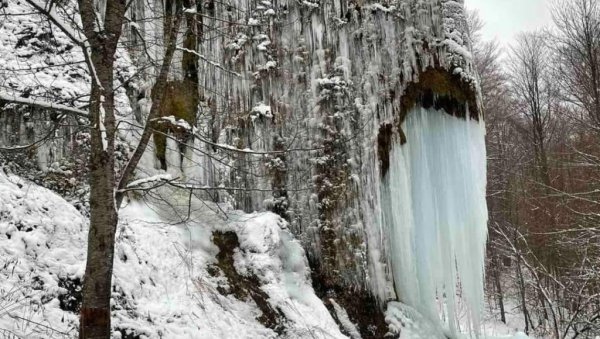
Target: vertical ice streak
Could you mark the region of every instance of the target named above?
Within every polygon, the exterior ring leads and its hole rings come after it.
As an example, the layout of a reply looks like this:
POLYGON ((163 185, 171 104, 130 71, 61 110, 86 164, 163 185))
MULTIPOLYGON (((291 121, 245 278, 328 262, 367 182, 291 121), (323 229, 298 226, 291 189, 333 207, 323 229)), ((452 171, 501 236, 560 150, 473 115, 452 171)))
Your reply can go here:
POLYGON ((388 230, 391 247, 391 260, 396 291, 400 300, 416 309, 432 321, 454 336, 461 330, 478 334, 483 301, 483 284, 485 245, 487 234, 487 209, 485 197, 486 175, 484 136, 485 132, 483 123, 451 116, 442 111, 417 108, 409 113, 402 127, 408 141, 403 145, 395 144, 390 155, 390 168, 383 181, 382 194, 383 222, 388 230), (460 324, 467 324, 469 328, 459 329, 458 304, 466 306, 466 319, 460 319, 460 324))

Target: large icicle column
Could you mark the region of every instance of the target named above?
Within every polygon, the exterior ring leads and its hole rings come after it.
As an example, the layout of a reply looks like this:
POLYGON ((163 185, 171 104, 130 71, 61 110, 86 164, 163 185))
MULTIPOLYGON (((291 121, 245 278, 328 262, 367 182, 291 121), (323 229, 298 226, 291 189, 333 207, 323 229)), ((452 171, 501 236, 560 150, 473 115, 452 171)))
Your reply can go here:
POLYGON ((451 116, 442 110, 418 108, 412 108, 402 126, 405 136, 404 145, 398 137, 391 148, 389 169, 383 179, 381 200, 384 226, 389 234, 391 250, 391 261, 395 287, 399 299, 419 312, 435 324, 455 335, 458 331, 459 305, 465 305, 466 315, 464 322, 472 328, 466 329, 478 333, 483 297, 484 256, 487 231, 487 210, 485 197, 486 167, 483 123, 473 119, 451 116))

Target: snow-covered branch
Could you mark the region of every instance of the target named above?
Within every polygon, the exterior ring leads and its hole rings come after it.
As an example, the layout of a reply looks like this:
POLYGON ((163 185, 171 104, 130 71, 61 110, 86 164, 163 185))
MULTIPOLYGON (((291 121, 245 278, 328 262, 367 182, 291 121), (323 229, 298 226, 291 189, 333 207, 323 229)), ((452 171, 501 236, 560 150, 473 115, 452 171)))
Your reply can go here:
POLYGON ((0 101, 4 101, 10 103, 20 104, 46 109, 59 111, 63 113, 70 114, 86 118, 90 117, 89 116, 87 111, 79 109, 64 105, 43 101, 28 98, 24 98, 2 93, 0 93, 0 101))
POLYGON ((146 184, 151 183, 165 183, 163 182, 174 180, 172 176, 170 174, 166 173, 164 174, 159 174, 149 177, 136 180, 133 181, 128 184, 126 190, 129 190, 138 188, 146 184))
POLYGON ((177 47, 177 50, 179 50, 196 55, 198 58, 213 66, 226 72, 232 75, 239 77, 242 75, 238 73, 228 69, 222 66, 221 64, 214 61, 208 59, 203 55, 193 50, 181 47, 177 47))
MULTIPOLYGON (((258 192, 266 192, 271 193, 276 189, 247 188, 249 187, 237 187, 215 186, 209 186, 196 184, 177 181, 169 181, 168 184, 174 187, 181 189, 203 191, 213 191, 217 190, 232 191, 258 192)), ((290 192, 295 192, 308 191, 312 189, 313 188, 309 187, 304 188, 287 190, 290 192)))

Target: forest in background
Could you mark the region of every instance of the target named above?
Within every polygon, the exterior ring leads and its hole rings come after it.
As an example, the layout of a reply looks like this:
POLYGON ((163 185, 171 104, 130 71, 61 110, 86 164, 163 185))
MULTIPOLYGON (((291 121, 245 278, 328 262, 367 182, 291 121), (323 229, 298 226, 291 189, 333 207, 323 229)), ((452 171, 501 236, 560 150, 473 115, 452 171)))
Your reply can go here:
POLYGON ((486 285, 487 297, 500 320, 507 322, 507 313, 520 312, 525 332, 536 337, 573 338, 597 335, 600 328, 600 35, 600 4, 594 0, 554 1, 552 8, 553 25, 544 30, 521 33, 513 45, 503 50, 496 41, 484 41, 479 33, 484 24, 475 11, 470 14, 470 27, 473 38, 473 53, 480 81, 487 128, 489 236, 487 251, 486 285))

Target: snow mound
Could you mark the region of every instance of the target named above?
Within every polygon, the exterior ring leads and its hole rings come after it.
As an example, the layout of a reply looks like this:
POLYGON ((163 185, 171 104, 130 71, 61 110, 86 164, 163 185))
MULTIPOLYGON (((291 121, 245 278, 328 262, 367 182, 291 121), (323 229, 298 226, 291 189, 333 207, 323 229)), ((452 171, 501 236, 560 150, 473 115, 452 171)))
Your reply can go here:
POLYGON ((59 335, 73 335, 76 328, 76 314, 64 310, 72 308, 77 299, 78 279, 83 275, 85 254, 84 250, 86 225, 84 219, 76 209, 59 196, 48 190, 26 182, 16 176, 7 176, 0 168, 0 332, 14 333, 20 337, 53 337, 59 335))
MULTIPOLYGON (((112 315, 114 338, 274 338, 282 335, 287 338, 345 338, 312 288, 309 277, 309 269, 304 251, 288 230, 285 220, 271 213, 247 214, 232 212, 229 222, 215 223, 171 224, 162 219, 153 207, 139 203, 131 203, 122 210, 118 229, 113 282, 112 315), (241 299, 230 293, 224 293, 223 285, 233 286, 238 283, 210 271, 220 263, 217 259, 220 249, 213 242, 216 233, 234 233, 240 243, 230 254, 237 275, 256 278, 256 289, 262 291, 268 307, 281 317, 279 331, 261 322, 262 306, 250 298, 241 299)), ((8 175, 0 168, 0 334, 31 338, 71 338, 77 335, 78 320, 77 313, 81 299, 81 286, 84 270, 87 229, 87 221, 76 209, 55 193, 12 175, 8 175)))
POLYGON ((405 304, 398 302, 391 302, 387 304, 386 317, 386 321, 389 325, 390 331, 395 334, 401 334, 400 339, 445 339, 446 335, 442 331, 440 327, 423 316, 415 309, 405 304))

